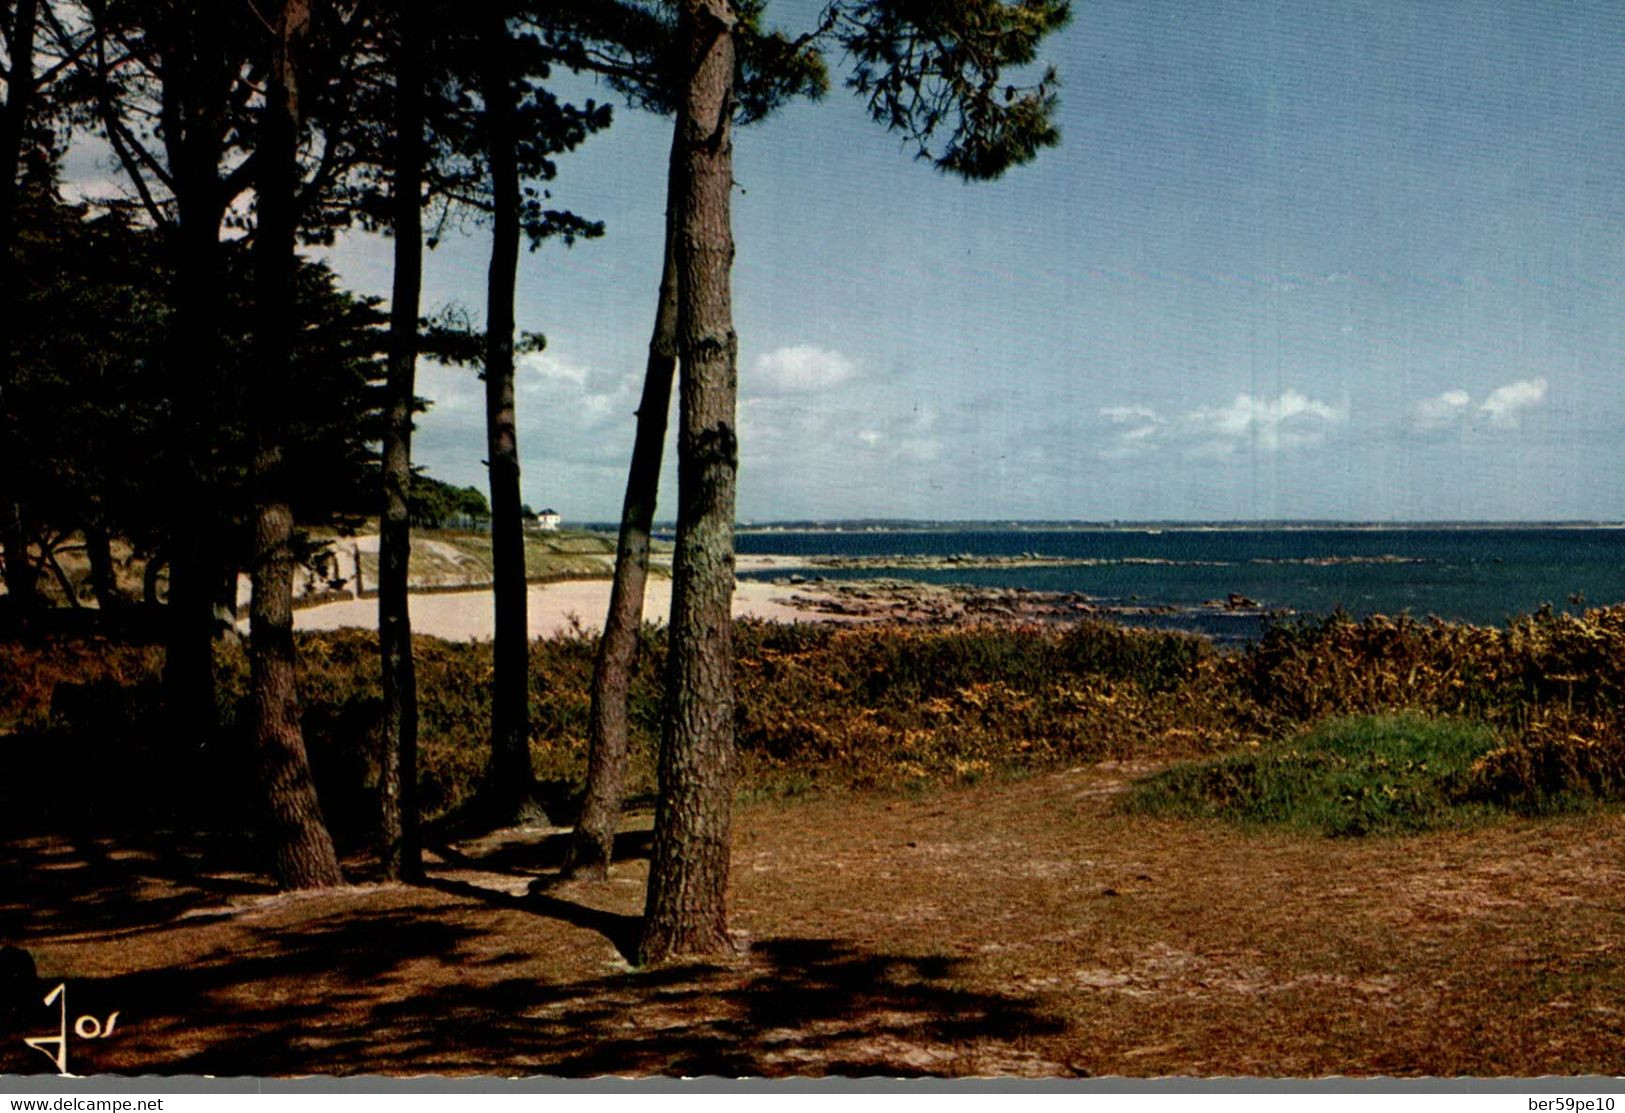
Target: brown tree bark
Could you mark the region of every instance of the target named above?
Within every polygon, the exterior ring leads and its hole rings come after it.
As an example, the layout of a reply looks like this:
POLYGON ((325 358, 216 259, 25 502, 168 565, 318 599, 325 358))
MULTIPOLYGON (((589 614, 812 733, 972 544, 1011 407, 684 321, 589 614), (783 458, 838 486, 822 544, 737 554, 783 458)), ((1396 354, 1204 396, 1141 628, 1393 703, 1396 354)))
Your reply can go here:
POLYGON ((161 550, 150 554, 143 568, 142 601, 146 607, 156 607, 162 605, 158 590, 158 582, 161 575, 167 576, 168 555, 161 550))
POLYGON ((497 822, 512 823, 547 819, 537 801, 529 747, 527 591, 515 411, 514 356, 514 306, 520 230, 520 196, 513 77, 513 43, 501 5, 490 5, 481 25, 484 59, 482 81, 493 204, 492 251, 488 274, 485 368, 487 448, 492 515, 494 621, 491 744, 481 809, 497 822))
MULTIPOLYGON (((166 609, 165 659, 163 673, 164 697, 175 741, 183 746, 199 746, 211 740, 218 726, 213 646, 215 626, 214 595, 210 571, 212 540, 203 535, 203 523, 180 519, 176 501, 177 517, 171 521, 169 579, 166 609)), ((208 501, 199 483, 176 486, 196 496, 183 504, 201 508, 208 501)))
POLYGON ((90 583, 100 609, 104 612, 111 612, 124 605, 128 601, 117 585, 116 570, 111 549, 111 536, 104 524, 98 520, 90 520, 84 526, 87 555, 90 567, 90 583))
MULTIPOLYGON (((409 503, 414 399, 422 268, 421 198, 425 155, 422 27, 415 3, 399 4, 395 68, 395 134, 392 192, 394 263, 389 342, 386 415, 382 453, 384 502, 380 534, 379 612, 383 702, 381 730, 381 865, 384 878, 411 881, 422 874, 416 798, 418 709, 409 611, 408 574, 411 541, 409 503)), ((361 591, 357 562, 357 593, 361 591)))
POLYGON ((62 538, 58 537, 42 542, 42 560, 52 574, 71 609, 80 610, 83 605, 79 595, 79 589, 63 568, 57 555, 57 546, 62 538))
POLYGON ((689 78, 681 118, 685 166, 678 255, 680 360, 679 502, 665 718, 659 760, 660 790, 639 961, 653 964, 676 956, 725 953, 732 948, 727 930, 726 899, 730 851, 734 710, 731 615, 737 439, 736 435, 737 343, 731 316, 730 273, 733 254, 729 200, 733 182, 731 124, 735 14, 728 0, 684 0, 678 29, 689 59, 689 78))
POLYGON ((649 562, 650 543, 673 378, 677 363, 677 313, 676 238, 681 174, 681 129, 674 127, 669 169, 665 243, 656 317, 649 347, 644 385, 636 417, 636 432, 623 505, 611 597, 592 678, 589 730, 589 769, 582 811, 572 838, 566 868, 571 877, 606 879, 622 807, 628 750, 628 711, 631 679, 636 662, 649 562))
POLYGON ((0 508, 0 554, 4 561, 4 576, 8 597, 16 615, 25 616, 33 609, 37 601, 38 570, 30 559, 28 537, 23 516, 23 506, 20 500, 9 497, 0 508))
MULTIPOLYGON (((14 269, 13 250, 16 240, 17 186, 27 119, 31 111, 34 92, 33 54, 38 13, 37 0, 17 0, 9 35, 11 50, 11 71, 7 76, 5 105, 0 110, 0 296, 5 302, 0 304, 0 413, 4 413, 16 370, 11 364, 11 322, 16 319, 12 302, 19 287, 14 269)), ((4 562, 4 581, 12 610, 19 616, 25 615, 36 603, 38 573, 29 556, 21 492, 9 491, 0 507, 0 555, 4 562)), ((0 426, 0 464, 0 482, 14 473, 8 458, 11 454, 10 437, 0 426)))
POLYGON ((255 244, 257 392, 254 465, 255 539, 251 612, 251 688, 255 719, 255 761, 270 820, 269 838, 274 876, 284 888, 320 888, 345 882, 315 793, 301 731, 292 620, 293 516, 286 494, 281 440, 292 352, 297 120, 300 101, 294 54, 310 26, 310 0, 284 0, 279 12, 257 154, 260 160, 255 244))
POLYGON ((212 464, 203 445, 204 414, 218 368, 214 338, 220 265, 219 218, 189 199, 178 201, 179 219, 173 319, 168 340, 171 416, 177 436, 171 486, 176 493, 168 506, 169 559, 164 673, 165 700, 177 743, 199 746, 213 737, 217 723, 213 652, 216 551, 220 544, 211 534, 223 527, 210 480, 212 464))
MULTIPOLYGON (((34 45, 38 21, 38 0, 17 0, 9 33, 11 71, 7 75, 7 96, 0 118, 0 235, 4 236, 3 246, 9 251, 14 241, 18 174, 21 163, 21 148, 35 92, 35 77, 33 69, 34 45)), ((9 268, 9 254, 0 265, 9 268)))
POLYGON ((220 532, 226 527, 209 435, 222 361, 219 328, 222 317, 223 256, 219 239, 226 201, 220 178, 226 91, 216 75, 223 66, 226 11, 207 4, 170 12, 162 37, 160 124, 174 195, 172 314, 166 342, 175 456, 170 462, 172 493, 167 524, 169 565, 164 691, 176 743, 192 747, 210 741, 217 727, 213 650, 217 585, 224 562, 220 532))

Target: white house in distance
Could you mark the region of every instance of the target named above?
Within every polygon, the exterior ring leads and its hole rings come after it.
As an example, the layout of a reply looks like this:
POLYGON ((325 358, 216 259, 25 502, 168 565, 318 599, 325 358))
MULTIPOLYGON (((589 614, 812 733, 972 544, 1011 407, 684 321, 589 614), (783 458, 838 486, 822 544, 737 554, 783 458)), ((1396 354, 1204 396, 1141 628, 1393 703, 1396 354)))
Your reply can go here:
POLYGON ((560 527, 561 517, 555 510, 548 508, 537 513, 534 525, 536 529, 546 531, 557 531, 560 527))

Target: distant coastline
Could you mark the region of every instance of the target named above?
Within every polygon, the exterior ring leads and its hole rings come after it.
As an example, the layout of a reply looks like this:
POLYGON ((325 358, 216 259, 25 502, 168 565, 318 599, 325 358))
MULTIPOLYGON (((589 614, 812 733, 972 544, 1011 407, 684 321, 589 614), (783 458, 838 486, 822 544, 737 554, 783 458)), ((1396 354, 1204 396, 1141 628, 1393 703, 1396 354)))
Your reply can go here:
MULTIPOLYGON (((734 527, 738 534, 785 533, 986 532, 1171 532, 1312 531, 1374 532, 1488 530, 1592 530, 1625 529, 1625 519, 1508 520, 1384 521, 1292 519, 1288 520, 1172 520, 1110 521, 1011 519, 934 520, 930 519, 795 519, 741 522, 734 527)), ((584 528, 612 533, 619 529, 615 523, 587 523, 584 528)), ((657 523, 654 531, 668 537, 675 531, 674 522, 657 523)))
MULTIPOLYGON (((1189 616, 1189 629, 1218 634, 1209 618, 1213 602, 1241 598, 1268 612, 1323 616, 1339 609, 1355 615, 1408 613, 1492 626, 1547 605, 1562 610, 1625 603, 1625 532, 1618 523, 1577 522, 1319 523, 1155 522, 1099 525, 977 522, 958 529, 947 523, 916 522, 895 530, 867 522, 784 522, 741 531, 736 542, 740 554, 799 558, 811 580, 898 579, 986 591, 1014 589, 1068 599, 1116 615, 1140 615, 1154 608, 1159 626, 1189 616)), ((1224 608, 1224 630, 1234 627, 1232 608, 1224 608)), ((762 579, 766 573, 742 573, 742 578, 762 579)))

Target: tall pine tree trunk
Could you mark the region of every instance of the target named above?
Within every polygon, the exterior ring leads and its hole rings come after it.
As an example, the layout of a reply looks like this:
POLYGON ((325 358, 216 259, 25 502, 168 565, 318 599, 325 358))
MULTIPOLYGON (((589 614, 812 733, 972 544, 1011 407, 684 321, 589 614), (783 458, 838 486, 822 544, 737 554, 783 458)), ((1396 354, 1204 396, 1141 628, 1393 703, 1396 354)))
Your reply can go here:
POLYGON ((164 684, 166 701, 177 743, 194 746, 208 742, 217 728, 213 665, 216 589, 227 517, 220 498, 218 468, 210 448, 222 365, 223 267, 220 233, 224 212, 218 169, 223 148, 218 117, 224 110, 203 76, 225 33, 221 9, 198 4, 185 14, 185 35, 173 35, 163 60, 161 113, 164 143, 172 173, 177 225, 170 231, 173 264, 172 309, 166 341, 172 429, 168 534, 169 578, 164 684))
POLYGON ((607 617, 594 666, 589 723, 589 769, 583 808, 570 846, 568 870, 575 877, 606 879, 622 805, 628 750, 628 712, 631 680, 636 661, 649 563, 650 546, 673 377, 677 363, 677 314, 676 237, 681 175, 681 128, 675 126, 669 167, 665 243, 656 317, 650 343, 620 526, 615 570, 607 617))
POLYGON ((172 416, 177 438, 169 507, 169 580, 164 684, 166 701, 178 741, 195 746, 210 740, 216 725, 213 655, 215 576, 211 570, 219 543, 217 535, 225 526, 214 489, 213 470, 203 431, 217 369, 217 299, 219 276, 218 218, 210 220, 182 200, 174 314, 169 340, 172 416))
POLYGON ((393 880, 413 879, 422 874, 416 801, 418 712, 408 595, 408 572, 411 541, 409 503, 412 431, 422 267, 421 197, 425 151, 422 25, 412 2, 398 8, 395 86, 396 133, 392 195, 394 254, 386 412, 383 446, 383 507, 380 542, 379 612, 383 702, 380 785, 381 799, 381 861, 383 876, 393 880))
POLYGON ((255 761, 270 820, 269 841, 275 877, 284 888, 317 888, 343 884, 344 879, 317 800, 301 732, 292 618, 293 516, 287 496, 282 443, 295 318, 293 290, 298 92, 293 53, 309 28, 309 0, 284 0, 279 14, 256 158, 260 158, 255 253, 256 306, 255 345, 258 361, 254 465, 255 525, 250 657, 252 698, 255 715, 255 761))
POLYGON ((500 5, 491 5, 481 28, 484 56, 482 78, 493 202, 493 237, 488 279, 485 369, 488 468, 491 497, 494 622, 491 748, 483 795, 489 816, 501 822, 524 822, 546 819, 534 799, 534 778, 529 749, 527 591, 515 411, 514 356, 514 305, 520 229, 520 203, 512 40, 500 5))
MULTIPOLYGON (((34 90, 33 47, 37 23, 37 0, 17 0, 10 32, 11 62, 6 101, 0 113, 0 397, 0 415, 13 414, 9 394, 14 388, 16 370, 12 363, 11 322, 17 319, 20 284, 14 271, 18 197, 17 185, 23 143, 34 90)), ((12 611, 19 616, 25 615, 36 602, 37 570, 29 559, 22 490, 9 489, 0 501, 0 557, 4 562, 4 580, 12 611)), ((14 484, 17 472, 13 462, 14 434, 0 423, 0 484, 14 484)))
POLYGON ((665 718, 659 760, 660 791, 639 959, 648 964, 684 954, 714 954, 728 951, 726 900, 730 852, 734 711, 731 616, 737 439, 736 435, 737 343, 731 316, 730 273, 733 256, 729 198, 733 183, 731 125, 735 14, 728 0, 684 0, 678 31, 687 50, 689 78, 681 117, 685 167, 678 253, 680 360, 679 502, 665 718))

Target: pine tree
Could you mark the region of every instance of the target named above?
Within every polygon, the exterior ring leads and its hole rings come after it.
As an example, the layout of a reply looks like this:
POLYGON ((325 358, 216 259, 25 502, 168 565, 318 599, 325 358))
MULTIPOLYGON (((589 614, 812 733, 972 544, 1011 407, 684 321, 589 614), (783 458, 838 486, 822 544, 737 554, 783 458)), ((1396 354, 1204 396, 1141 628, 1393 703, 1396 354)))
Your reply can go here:
MULTIPOLYGON (((680 371, 679 499, 665 717, 659 759, 659 796, 639 960, 651 964, 679 955, 724 953, 730 949, 726 913, 734 725, 731 640, 734 500, 738 453, 736 430, 737 339, 732 326, 729 275, 734 251, 730 222, 735 9, 727 0, 684 0, 679 26, 689 74, 680 120, 682 152, 681 230, 677 243, 680 371)), ((908 0, 872 0, 827 11, 825 25, 856 62, 851 86, 866 96, 875 119, 911 137, 919 153, 944 171, 972 179, 988 179, 1057 142, 1053 71, 1025 90, 1001 80, 1004 67, 1029 65, 1041 38, 1067 19, 1067 5, 1050 0, 968 0, 952 4, 926 4, 908 0)))
POLYGON ((418 4, 408 0, 395 8, 393 51, 394 130, 389 191, 394 253, 390 324, 388 394, 382 449, 383 505, 380 530, 379 633, 383 711, 380 727, 381 865, 387 880, 410 880, 422 873, 416 802, 418 709, 408 596, 410 541, 411 448, 422 270, 422 198, 426 144, 424 128, 426 30, 418 4))
MULTIPOLYGON (((668 163, 665 233, 658 295, 620 523, 610 602, 594 665, 589 716, 589 767, 583 803, 568 853, 567 870, 575 877, 606 879, 622 805, 629 739, 628 717, 630 686, 638 651, 653 524, 677 354, 677 293, 676 246, 682 199, 682 132, 675 125, 668 163)), ((577 2, 548 5, 545 11, 550 42, 565 65, 602 75, 635 106, 674 116, 686 85, 683 59, 668 4, 577 2)), ((820 98, 828 84, 822 57, 804 41, 794 42, 761 28, 761 3, 742 4, 736 32, 736 66, 733 120, 740 127, 762 120, 791 98, 820 98)))

